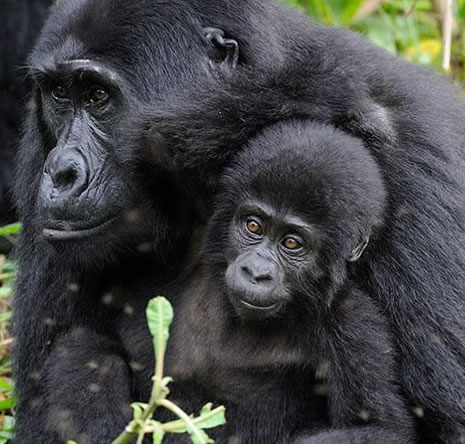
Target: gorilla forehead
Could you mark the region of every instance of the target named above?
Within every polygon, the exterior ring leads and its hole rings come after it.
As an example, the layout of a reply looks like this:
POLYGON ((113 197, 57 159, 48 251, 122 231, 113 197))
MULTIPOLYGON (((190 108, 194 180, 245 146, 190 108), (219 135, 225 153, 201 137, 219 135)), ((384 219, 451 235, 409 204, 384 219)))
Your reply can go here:
POLYGON ((45 70, 65 61, 80 59, 100 61, 123 73, 129 82, 135 84, 141 97, 153 96, 177 85, 182 85, 190 80, 198 69, 203 69, 199 59, 200 54, 205 57, 205 43, 202 32, 202 26, 188 1, 169 1, 171 2, 140 0, 123 1, 115 0, 69 0, 54 8, 29 62, 33 68, 45 70), (159 83, 150 81, 146 79, 158 79, 159 83), (167 70, 165 64, 170 65, 167 70))
POLYGON ((383 209, 385 198, 385 189, 381 173, 375 161, 359 140, 339 130, 324 124, 294 121, 279 123, 265 130, 244 148, 231 169, 226 172, 223 187, 239 200, 243 201, 245 195, 250 200, 257 199, 266 202, 286 212, 303 215, 308 211, 314 217, 319 214, 325 218, 329 212, 338 217, 346 213, 361 213, 378 217, 383 209))

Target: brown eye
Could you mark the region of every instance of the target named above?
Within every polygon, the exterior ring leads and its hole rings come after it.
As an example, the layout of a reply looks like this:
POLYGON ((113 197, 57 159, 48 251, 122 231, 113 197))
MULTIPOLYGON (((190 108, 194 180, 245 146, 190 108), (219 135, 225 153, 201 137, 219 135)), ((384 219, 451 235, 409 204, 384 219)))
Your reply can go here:
POLYGON ((250 218, 246 220, 246 227, 249 232, 255 235, 261 236, 263 233, 263 229, 261 225, 257 220, 250 218))
POLYGON ((53 97, 58 100, 63 100, 68 98, 68 93, 67 88, 66 88, 62 85, 57 85, 53 88, 52 93, 53 97))
POLYGON ((98 89, 93 90, 90 97, 90 101, 93 103, 101 102, 102 101, 106 99, 107 99, 108 95, 107 91, 101 88, 96 88, 98 89))
POLYGON ((299 249, 302 245, 296 238, 292 237, 288 237, 284 239, 282 243, 285 248, 290 250, 294 250, 299 249))

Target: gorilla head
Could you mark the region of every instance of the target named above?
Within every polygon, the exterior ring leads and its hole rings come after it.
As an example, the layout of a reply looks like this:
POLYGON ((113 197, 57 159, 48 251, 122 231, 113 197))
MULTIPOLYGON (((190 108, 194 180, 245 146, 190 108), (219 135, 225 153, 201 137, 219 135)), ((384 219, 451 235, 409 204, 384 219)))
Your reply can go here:
POLYGON ((131 116, 145 104, 165 100, 171 92, 187 88, 195 78, 233 69, 238 62, 238 43, 216 28, 204 28, 189 5, 175 1, 160 7, 159 2, 136 1, 132 2, 70 0, 54 10, 29 61, 32 77, 36 85, 33 95, 34 107, 29 116, 22 146, 17 194, 26 232, 33 226, 37 237, 52 244, 53 249, 81 264, 110 257, 120 250, 134 250, 150 241, 151 249, 164 250, 160 242, 173 244, 188 231, 189 205, 182 203, 176 185, 168 173, 154 170, 147 172, 135 146, 122 142, 121 135, 126 131, 125 116, 131 116), (144 34, 144 45, 139 37, 144 34))
POLYGON ((304 305, 313 313, 319 313, 331 304, 332 298, 346 280, 348 264, 359 259, 367 245, 374 226, 380 225, 385 205, 385 188, 377 165, 359 140, 326 125, 294 122, 278 124, 264 131, 243 150, 234 166, 227 170, 223 184, 223 191, 217 202, 217 209, 209 229, 207 248, 213 263, 219 261, 220 274, 224 274, 228 297, 237 314, 243 318, 266 319, 280 316, 285 310, 300 314, 304 305))

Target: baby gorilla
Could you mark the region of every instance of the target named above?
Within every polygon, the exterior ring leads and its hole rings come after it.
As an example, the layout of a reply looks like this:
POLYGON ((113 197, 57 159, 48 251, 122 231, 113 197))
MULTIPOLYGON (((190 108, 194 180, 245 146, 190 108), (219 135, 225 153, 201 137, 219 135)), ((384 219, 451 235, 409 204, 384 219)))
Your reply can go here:
MULTIPOLYGON (((246 147, 223 177, 222 190, 205 238, 202 264, 181 292, 171 298, 176 312, 166 359, 166 374, 174 377, 171 398, 189 411, 197 411, 207 400, 227 407, 227 425, 210 432, 219 443, 234 442, 259 444, 284 443, 411 442, 413 430, 411 416, 401 395, 387 323, 368 294, 353 284, 351 277, 364 250, 363 260, 369 260, 368 239, 376 237, 376 227, 382 223, 386 194, 379 169, 360 141, 328 125, 296 122, 278 124, 264 131, 246 147)), ((131 358, 148 369, 154 368, 145 355, 151 346, 136 341, 132 323, 130 332, 124 335, 131 358)), ((145 385, 150 379, 145 370, 138 374, 145 385)), ((179 435, 174 435, 173 442, 181 443, 179 435)))

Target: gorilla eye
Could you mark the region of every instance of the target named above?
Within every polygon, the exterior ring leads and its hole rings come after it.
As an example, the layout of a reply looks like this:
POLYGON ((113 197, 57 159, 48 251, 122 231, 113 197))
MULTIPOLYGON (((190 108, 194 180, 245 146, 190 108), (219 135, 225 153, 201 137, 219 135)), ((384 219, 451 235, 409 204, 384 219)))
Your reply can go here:
POLYGON ((296 250, 302 247, 302 243, 297 239, 295 237, 289 236, 282 241, 282 244, 286 249, 291 250, 296 250))
POLYGON ((68 92, 67 88, 62 85, 56 85, 52 90, 52 97, 53 95, 54 99, 59 100, 59 101, 68 99, 68 92))
POLYGON ((263 235, 263 228, 262 226, 256 219, 252 218, 248 218, 246 222, 246 229, 251 233, 255 235, 259 236, 263 235))
POLYGON ((92 91, 90 97, 90 102, 93 103, 101 102, 107 99, 108 98, 108 94, 107 91, 102 88, 97 88, 92 91))

